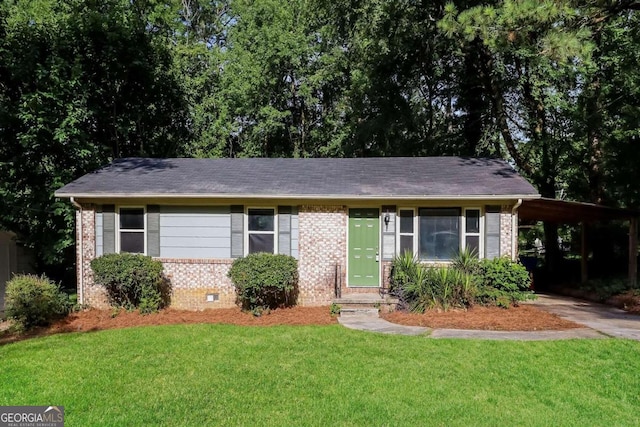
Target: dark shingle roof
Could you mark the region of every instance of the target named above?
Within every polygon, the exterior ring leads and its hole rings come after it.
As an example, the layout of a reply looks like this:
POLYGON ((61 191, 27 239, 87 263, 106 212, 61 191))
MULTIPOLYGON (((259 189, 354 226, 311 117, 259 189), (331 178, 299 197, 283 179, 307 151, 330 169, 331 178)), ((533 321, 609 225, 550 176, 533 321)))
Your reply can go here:
POLYGON ((390 157, 386 158, 321 158, 301 159, 279 158, 217 159, 196 159, 186 158, 166 159, 132 158, 120 159, 105 167, 71 182, 56 192, 58 197, 93 197, 180 196, 209 197, 272 196, 276 197, 327 198, 335 196, 341 198, 367 198, 400 197, 431 198, 461 196, 511 196, 538 197, 537 191, 506 162, 501 160, 452 157, 415 157, 411 158, 390 157))

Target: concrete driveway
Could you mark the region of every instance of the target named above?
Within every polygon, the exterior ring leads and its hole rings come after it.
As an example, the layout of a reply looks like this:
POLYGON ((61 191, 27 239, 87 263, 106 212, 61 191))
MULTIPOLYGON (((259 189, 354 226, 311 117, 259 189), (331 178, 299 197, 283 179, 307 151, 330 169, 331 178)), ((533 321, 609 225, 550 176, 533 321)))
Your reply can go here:
POLYGON ((640 315, 631 314, 619 309, 604 305, 576 299, 569 297, 546 294, 538 294, 538 299, 529 303, 543 310, 556 314, 563 318, 586 326, 609 336, 636 340, 640 341, 640 315))

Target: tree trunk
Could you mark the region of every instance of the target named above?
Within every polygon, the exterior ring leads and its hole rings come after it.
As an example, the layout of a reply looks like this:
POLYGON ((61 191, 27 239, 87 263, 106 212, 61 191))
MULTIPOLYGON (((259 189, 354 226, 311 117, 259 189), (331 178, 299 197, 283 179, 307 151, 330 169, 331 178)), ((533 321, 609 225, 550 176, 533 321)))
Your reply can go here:
POLYGON ((481 60, 480 53, 483 47, 481 39, 477 38, 465 49, 464 56, 464 65, 465 75, 461 82, 461 103, 466 112, 464 120, 464 129, 465 145, 463 151, 459 154, 471 156, 475 155, 483 134, 483 125, 482 116, 485 108, 484 93, 482 82, 481 60))
POLYGON ((601 36, 601 25, 594 29, 594 34, 593 39, 597 47, 594 53, 594 62, 599 65, 594 74, 587 93, 586 112, 585 122, 587 129, 588 169, 588 176, 589 196, 591 203, 602 204, 604 199, 604 183, 602 177, 602 164, 603 158, 602 135, 602 109, 601 78, 602 72, 600 68, 601 36))

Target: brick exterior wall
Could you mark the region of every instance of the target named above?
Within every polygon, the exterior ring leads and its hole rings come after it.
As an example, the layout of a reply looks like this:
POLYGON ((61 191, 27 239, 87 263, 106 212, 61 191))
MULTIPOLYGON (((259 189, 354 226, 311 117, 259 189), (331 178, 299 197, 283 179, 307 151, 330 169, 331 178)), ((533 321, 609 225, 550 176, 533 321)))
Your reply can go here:
MULTIPOLYGON (((333 301, 336 281, 341 287, 342 296, 357 293, 379 293, 379 288, 346 288, 348 208, 342 205, 326 206, 304 205, 299 207, 298 217, 299 221, 299 304, 307 306, 328 305, 333 301)), ((172 289, 171 306, 175 308, 199 310, 209 308, 234 307, 236 302, 235 290, 227 275, 233 259, 159 259, 163 262, 165 274, 170 281, 172 289), (206 302, 206 294, 218 294, 218 302, 206 302)), ((78 284, 83 303, 96 308, 108 308, 107 300, 103 288, 94 284, 90 263, 95 256, 95 206, 84 203, 82 211, 76 211, 77 266, 78 284)), ((512 257, 512 206, 504 205, 501 210, 500 221, 501 234, 500 247, 501 255, 512 257)), ((389 262, 384 262, 382 271, 384 284, 388 287, 389 262)))
POLYGON ((330 304, 334 296, 334 288, 337 270, 339 283, 345 283, 347 241, 346 240, 348 214, 346 206, 314 206, 304 205, 299 208, 298 216, 299 220, 299 304, 309 306, 330 304))
MULTIPOLYGON (((170 281, 172 290, 171 295, 171 306, 175 308, 194 309, 233 307, 236 299, 235 290, 227 274, 233 260, 171 259, 160 259, 163 263, 165 274, 170 281), (219 300, 215 302, 206 302, 206 294, 218 294, 219 300)), ((79 292, 82 296, 82 302, 92 307, 105 309, 109 307, 104 289, 94 283, 90 262, 95 258, 96 251, 95 230, 95 207, 90 204, 82 204, 83 210, 76 210, 76 242, 77 272, 79 292)))
POLYGON ((512 246, 513 233, 512 210, 513 207, 509 205, 504 205, 501 207, 500 222, 500 252, 501 256, 506 257, 513 259, 512 246))
POLYGON ((82 303, 97 308, 108 308, 106 294, 103 287, 94 284, 93 275, 90 264, 91 260, 95 258, 96 251, 95 230, 95 221, 96 217, 95 206, 91 204, 82 204, 82 211, 76 210, 76 251, 77 261, 76 265, 78 277, 82 279, 78 283, 79 287, 78 292, 82 303), (79 249, 82 244, 82 250, 79 249))

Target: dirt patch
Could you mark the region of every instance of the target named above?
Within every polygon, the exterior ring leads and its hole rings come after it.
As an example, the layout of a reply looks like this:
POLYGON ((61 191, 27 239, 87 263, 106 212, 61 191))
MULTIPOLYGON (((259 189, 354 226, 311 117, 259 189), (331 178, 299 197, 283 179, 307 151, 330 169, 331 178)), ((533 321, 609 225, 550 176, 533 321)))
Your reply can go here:
MULTIPOLYGON (((0 329, 0 344, 17 341, 29 338, 67 332, 95 331, 131 327, 176 324, 213 323, 247 326, 298 325, 325 325, 337 323, 337 318, 331 316, 329 307, 298 307, 278 309, 258 317, 235 308, 192 311, 168 309, 149 315, 141 315, 137 312, 120 311, 116 314, 110 310, 90 310, 74 313, 46 328, 39 328, 23 335, 16 335, 0 329)), ((583 327, 581 325, 562 319, 556 315, 541 310, 532 306, 524 305, 508 309, 477 307, 468 310, 430 311, 424 314, 397 312, 381 315, 384 319, 397 324, 438 328, 516 331, 560 330, 583 327)))
POLYGON ((380 316, 393 323, 411 326, 421 326, 433 328, 487 330, 510 331, 526 331, 559 330, 585 327, 570 321, 565 320, 554 314, 543 311, 535 307, 526 305, 506 309, 494 307, 475 307, 465 310, 436 311, 432 310, 422 314, 418 314, 402 312, 394 312, 380 316))
POLYGON ((620 294, 612 297, 606 301, 607 304, 612 305, 633 314, 640 314, 640 295, 637 290, 630 290, 620 294))

